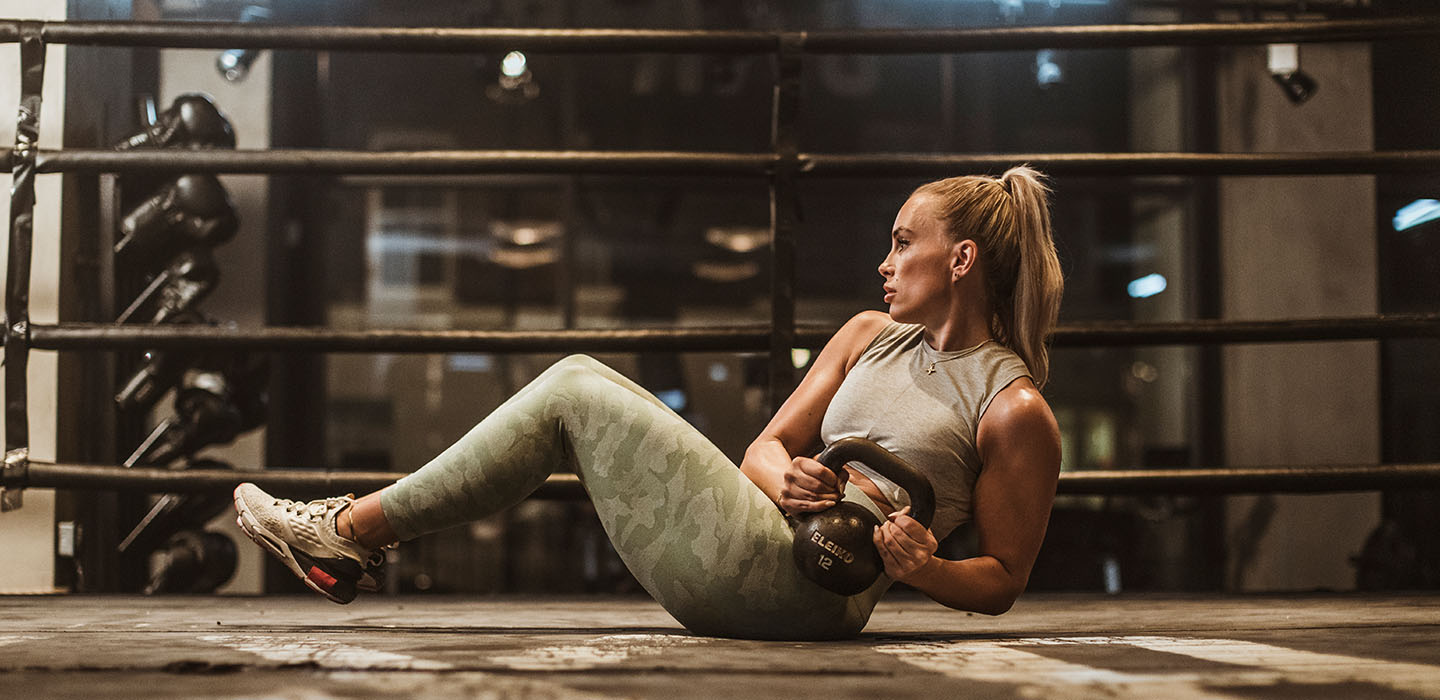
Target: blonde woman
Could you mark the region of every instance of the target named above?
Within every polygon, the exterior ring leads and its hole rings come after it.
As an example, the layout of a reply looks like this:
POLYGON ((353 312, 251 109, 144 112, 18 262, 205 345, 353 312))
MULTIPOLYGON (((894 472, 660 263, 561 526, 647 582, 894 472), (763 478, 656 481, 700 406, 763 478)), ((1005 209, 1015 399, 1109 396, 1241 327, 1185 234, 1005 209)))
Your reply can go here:
POLYGON ((590 357, 572 356, 549 368, 431 462, 389 487, 358 499, 339 497, 304 503, 274 498, 248 483, 236 488, 240 526, 314 590, 341 604, 376 584, 380 547, 494 514, 521 501, 562 465, 578 473, 617 552, 644 588, 683 625, 699 634, 760 639, 829 639, 853 637, 863 629, 875 604, 894 580, 905 582, 946 606, 989 614, 1005 613, 1023 591, 1045 532, 1059 471, 1060 451, 1057 425, 1039 390, 1049 376, 1045 337, 1056 321, 1063 284, 1050 228, 1048 190, 1038 172, 1019 166, 998 177, 974 176, 945 179, 918 187, 900 209, 890 233, 891 249, 879 268, 889 314, 870 310, 851 318, 826 345, 801 383, 747 450, 738 468, 694 428, 639 386, 590 357), (867 591, 849 597, 828 592, 802 576, 791 559, 792 515, 822 510, 844 499, 874 511, 883 524, 872 534, 886 571, 867 591), (853 463, 840 478, 811 458, 825 445, 847 436, 868 437, 925 472, 936 492, 936 513, 929 529, 909 517, 905 492, 879 475, 853 463), (936 557, 937 541, 967 520, 975 523, 979 552, 955 562, 936 557))

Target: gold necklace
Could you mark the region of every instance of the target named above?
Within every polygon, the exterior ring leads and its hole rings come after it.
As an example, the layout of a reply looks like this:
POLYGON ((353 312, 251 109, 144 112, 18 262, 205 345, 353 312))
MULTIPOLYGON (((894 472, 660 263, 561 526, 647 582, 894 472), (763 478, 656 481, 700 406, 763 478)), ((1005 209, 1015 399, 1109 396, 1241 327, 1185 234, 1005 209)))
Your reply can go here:
MULTIPOLYGON (((947 357, 930 360, 929 364, 925 371, 925 375, 933 375, 936 371, 936 366, 938 363, 945 362, 967 356, 982 346, 990 341, 986 340, 975 346, 963 350, 953 357, 947 357)), ((938 353, 941 352, 930 348, 930 352, 938 353)))

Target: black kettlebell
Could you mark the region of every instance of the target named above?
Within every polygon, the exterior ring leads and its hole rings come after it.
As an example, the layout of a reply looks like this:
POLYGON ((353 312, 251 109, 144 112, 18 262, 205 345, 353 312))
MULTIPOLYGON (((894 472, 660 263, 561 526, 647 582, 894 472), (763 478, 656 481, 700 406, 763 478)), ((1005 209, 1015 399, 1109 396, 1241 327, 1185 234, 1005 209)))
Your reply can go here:
MULTIPOLYGON (((871 511, 856 503, 841 502, 831 508, 813 514, 798 516, 793 549, 795 562, 805 576, 827 590, 846 596, 857 594, 869 588, 883 571, 883 564, 872 540, 872 530, 881 523, 871 511)), ((906 491, 911 501, 911 516, 928 528, 934 515, 935 503, 933 488, 925 476, 906 462, 872 441, 861 438, 843 438, 829 446, 815 459, 840 476, 847 463, 860 462, 892 481, 906 491)))

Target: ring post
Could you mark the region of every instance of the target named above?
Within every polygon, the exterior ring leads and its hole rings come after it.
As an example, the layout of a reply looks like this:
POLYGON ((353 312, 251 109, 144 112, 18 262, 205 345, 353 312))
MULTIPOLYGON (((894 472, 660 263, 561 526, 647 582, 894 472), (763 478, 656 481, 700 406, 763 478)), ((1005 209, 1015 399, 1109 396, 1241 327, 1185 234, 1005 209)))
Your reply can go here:
POLYGON ((798 130, 800 79, 803 65, 804 33, 780 35, 775 56, 775 81, 772 106, 772 146, 777 158, 770 175, 770 203, 772 262, 771 327, 769 357, 769 408, 777 411, 791 391, 794 371, 791 355, 795 342, 795 232, 799 219, 797 179, 799 169, 798 150, 798 130))
MULTIPOLYGON (((36 151, 38 144, 46 44, 41 39, 42 22, 20 22, 19 27, 21 95, 16 128, 15 145, 11 154, 12 176, 9 243, 5 298, 5 343, 3 352, 5 393, 5 472, 23 472, 28 456, 29 439, 27 374, 29 345, 29 289, 31 269, 33 219, 35 198, 36 151)), ((23 502, 21 488, 7 487, 0 491, 0 512, 19 509, 23 502)))

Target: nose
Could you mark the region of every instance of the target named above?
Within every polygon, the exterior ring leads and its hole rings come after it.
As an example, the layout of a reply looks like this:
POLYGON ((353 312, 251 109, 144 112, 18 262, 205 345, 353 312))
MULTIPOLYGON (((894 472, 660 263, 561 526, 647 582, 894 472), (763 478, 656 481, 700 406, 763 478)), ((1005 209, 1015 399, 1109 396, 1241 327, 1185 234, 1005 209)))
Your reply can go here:
POLYGON ((891 261, 891 257, 888 253, 886 257, 881 263, 878 268, 878 272, 885 278, 888 279, 894 275, 894 267, 891 261))

